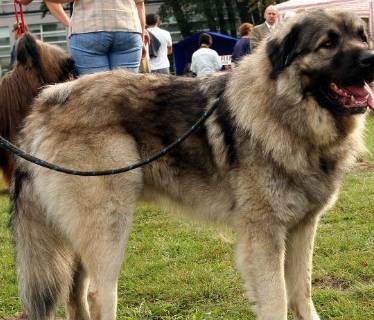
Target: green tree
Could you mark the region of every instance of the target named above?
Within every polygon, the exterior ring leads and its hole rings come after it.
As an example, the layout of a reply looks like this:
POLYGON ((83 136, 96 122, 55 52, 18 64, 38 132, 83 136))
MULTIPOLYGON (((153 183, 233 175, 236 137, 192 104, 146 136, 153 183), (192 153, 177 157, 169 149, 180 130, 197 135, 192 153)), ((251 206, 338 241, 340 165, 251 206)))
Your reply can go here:
POLYGON ((225 17, 225 13, 223 0, 219 0, 215 1, 215 9, 218 21, 219 28, 220 32, 226 34, 227 32, 227 25, 225 17))
POLYGON ((161 19, 165 20, 171 17, 175 18, 180 31, 183 37, 186 37, 193 34, 196 30, 193 23, 194 13, 193 6, 194 0, 182 0, 184 1, 176 0, 166 0, 160 8, 160 12, 161 19))
POLYGON ((241 22, 246 22, 250 21, 249 8, 249 0, 235 0, 238 12, 240 19, 241 22))
POLYGON ((236 16, 237 18, 237 13, 235 9, 233 0, 225 0, 225 2, 227 13, 229 23, 230 27, 230 32, 233 37, 236 37, 237 33, 237 21, 236 16))
POLYGON ((249 22, 256 24, 263 22, 263 12, 268 5, 283 2, 285 0, 166 0, 162 5, 160 11, 160 15, 163 20, 174 17, 183 37, 188 36, 198 31, 205 29, 212 31, 217 31, 237 37, 237 30, 239 25, 244 22, 249 22))
POLYGON ((174 17, 183 37, 188 36, 196 32, 204 29, 208 29, 211 31, 218 31, 222 33, 228 33, 228 28, 231 34, 235 35, 236 33, 237 15, 233 0, 166 0, 162 5, 160 9, 160 15, 163 20, 174 17))
POLYGON ((196 1, 196 5, 198 12, 202 12, 206 22, 210 31, 217 31, 216 11, 214 9, 214 0, 206 0, 204 1, 196 1))

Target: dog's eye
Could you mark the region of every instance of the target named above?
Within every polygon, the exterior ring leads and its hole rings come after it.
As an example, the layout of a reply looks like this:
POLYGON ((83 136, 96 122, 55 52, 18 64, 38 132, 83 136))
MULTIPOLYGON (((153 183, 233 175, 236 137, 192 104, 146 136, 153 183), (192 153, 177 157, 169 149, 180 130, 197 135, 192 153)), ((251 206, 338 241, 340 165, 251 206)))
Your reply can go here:
POLYGON ((338 45, 339 41, 339 36, 336 32, 330 31, 328 35, 328 37, 326 37, 325 41, 324 41, 319 45, 318 49, 332 49, 336 47, 338 45))
POLYGON ((332 42, 334 41, 328 40, 324 42, 320 45, 320 48, 330 49, 334 47, 336 45, 332 42))

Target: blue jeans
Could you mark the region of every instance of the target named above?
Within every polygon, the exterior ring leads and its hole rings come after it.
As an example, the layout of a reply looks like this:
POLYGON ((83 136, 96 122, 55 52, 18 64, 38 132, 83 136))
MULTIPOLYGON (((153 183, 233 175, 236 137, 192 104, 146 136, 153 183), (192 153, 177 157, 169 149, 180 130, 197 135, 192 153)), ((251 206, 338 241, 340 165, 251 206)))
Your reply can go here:
POLYGON ((71 35, 69 43, 70 51, 80 75, 110 70, 117 68, 126 68, 131 71, 138 72, 142 53, 142 37, 139 33, 125 32, 92 32, 90 33, 75 34, 71 35))

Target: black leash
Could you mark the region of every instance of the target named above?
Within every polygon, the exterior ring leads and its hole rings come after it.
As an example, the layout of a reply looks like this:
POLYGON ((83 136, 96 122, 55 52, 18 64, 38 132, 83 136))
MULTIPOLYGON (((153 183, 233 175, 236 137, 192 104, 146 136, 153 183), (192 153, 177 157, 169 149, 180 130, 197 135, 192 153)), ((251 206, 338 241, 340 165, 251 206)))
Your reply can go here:
POLYGON ((211 108, 204 112, 203 114, 190 129, 185 132, 182 136, 156 154, 146 159, 140 160, 140 161, 126 167, 114 169, 98 171, 81 171, 67 168, 56 165, 40 159, 32 155, 31 155, 20 149, 1 136, 0 137, 0 147, 32 163, 51 170, 71 175, 86 176, 98 176, 113 175, 133 170, 142 166, 150 164, 152 162, 157 160, 166 154, 185 140, 200 127, 203 122, 216 110, 222 97, 221 95, 215 99, 211 108))

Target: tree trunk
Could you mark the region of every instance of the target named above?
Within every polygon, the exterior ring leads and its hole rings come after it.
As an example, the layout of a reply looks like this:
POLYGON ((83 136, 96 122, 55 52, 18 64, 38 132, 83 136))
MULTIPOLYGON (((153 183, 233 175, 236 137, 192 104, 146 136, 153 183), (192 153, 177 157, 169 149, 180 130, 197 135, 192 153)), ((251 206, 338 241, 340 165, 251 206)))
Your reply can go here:
POLYGON ((175 17, 179 28, 183 37, 186 37, 192 35, 192 26, 188 19, 187 19, 181 4, 180 1, 176 0, 167 0, 168 3, 172 9, 173 13, 175 17))
POLYGON ((213 6, 211 1, 205 0, 202 7, 205 18, 206 17, 209 30, 212 31, 216 32, 217 30, 217 26, 216 24, 214 11, 212 9, 213 6))
POLYGON ((224 4, 222 0, 217 0, 215 4, 216 6, 216 10, 218 19, 219 27, 221 33, 227 34, 227 28, 225 19, 224 8, 224 4))
POLYGON ((241 23, 250 22, 249 8, 248 1, 249 0, 236 0, 236 6, 237 6, 240 19, 241 23))
POLYGON ((236 17, 234 8, 232 0, 225 0, 225 1, 227 12, 229 23, 230 30, 230 34, 234 37, 238 36, 237 35, 236 26, 236 17))

